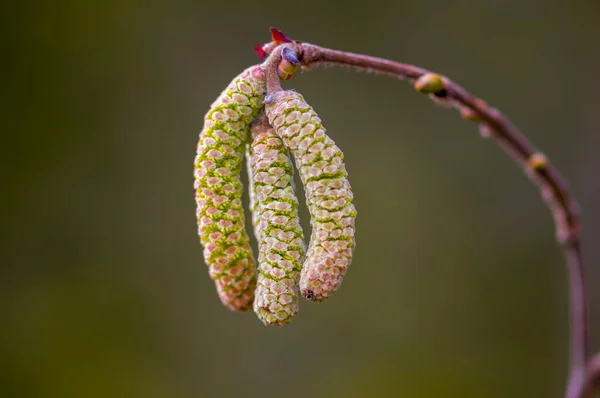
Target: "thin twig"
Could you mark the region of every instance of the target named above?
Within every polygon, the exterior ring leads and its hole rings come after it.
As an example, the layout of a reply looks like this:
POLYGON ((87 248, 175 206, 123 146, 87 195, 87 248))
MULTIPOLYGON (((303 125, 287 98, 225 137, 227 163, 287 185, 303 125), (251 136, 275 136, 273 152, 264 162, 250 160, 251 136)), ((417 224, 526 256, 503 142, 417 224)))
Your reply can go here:
POLYGON ((587 367, 588 371, 587 377, 583 385, 581 397, 584 398, 591 398, 594 390, 596 388, 600 385, 600 353, 594 356, 588 363, 587 367))
MULTIPOLYGON (((558 171, 543 154, 539 153, 510 121, 496 109, 490 107, 483 101, 475 97, 446 77, 441 77, 445 89, 430 95, 435 101, 445 103, 458 109, 463 115, 480 122, 482 131, 492 136, 500 145, 525 171, 528 176, 540 189, 542 196, 552 213, 556 226, 557 241, 565 253, 569 281, 570 297, 570 374, 565 398, 583 398, 585 383, 590 379, 587 368, 588 348, 586 297, 580 239, 581 230, 578 204, 567 188, 567 184, 558 171)), ((332 65, 353 66, 360 70, 387 75, 414 82, 423 76, 432 73, 424 69, 380 58, 334 50, 296 41, 288 44, 295 51, 305 70, 321 65, 332 65)), ((272 76, 278 72, 274 60, 270 68, 272 76)), ((600 374, 600 359, 598 359, 594 375, 600 374)), ((278 49, 277 42, 271 42, 270 47, 278 49)), ((273 50, 272 55, 276 55, 279 51, 273 50)))

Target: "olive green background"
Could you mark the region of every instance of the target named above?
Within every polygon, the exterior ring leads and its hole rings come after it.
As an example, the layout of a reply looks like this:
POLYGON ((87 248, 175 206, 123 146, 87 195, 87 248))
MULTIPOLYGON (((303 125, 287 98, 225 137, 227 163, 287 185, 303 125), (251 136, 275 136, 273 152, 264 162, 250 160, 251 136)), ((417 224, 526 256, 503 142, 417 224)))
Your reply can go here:
MULTIPOLYGON (((600 2, 576 1, 374 1, 364 2, 115 1, 91 2, 58 0, 44 3, 11 2, 1 5, 2 99, 0 281, 0 396, 6 398, 157 397, 562 397, 567 369, 567 295, 563 257, 554 242, 553 223, 536 190, 493 141, 480 139, 476 126, 462 120, 455 111, 437 107, 404 82, 337 68, 315 69, 283 85, 301 92, 322 118, 329 132, 345 153, 359 215, 356 256, 341 289, 324 304, 303 303, 294 323, 281 329, 264 327, 252 313, 231 313, 220 304, 204 263, 196 232, 192 169, 197 137, 210 104, 233 77, 257 60, 252 45, 269 41, 268 27, 274 25, 296 39, 419 65, 447 75, 504 112, 563 172, 582 206, 593 347, 600 350, 600 151, 600 2)), ((308 217, 303 208, 303 224, 308 232, 308 217)))

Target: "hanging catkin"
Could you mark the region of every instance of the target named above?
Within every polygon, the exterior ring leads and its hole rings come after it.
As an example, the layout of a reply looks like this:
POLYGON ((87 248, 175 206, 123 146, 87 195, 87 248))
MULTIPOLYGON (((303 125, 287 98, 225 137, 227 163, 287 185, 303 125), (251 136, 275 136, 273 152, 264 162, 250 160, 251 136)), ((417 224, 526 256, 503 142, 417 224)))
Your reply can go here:
POLYGON ((322 301, 338 289, 351 262, 355 241, 355 223, 356 211, 352 202, 353 196, 343 161, 343 154, 330 137, 328 137, 320 119, 299 93, 292 91, 281 91, 269 95, 266 100, 266 112, 269 121, 283 141, 286 148, 292 152, 297 168, 305 189, 307 207, 311 215, 312 232, 309 247, 301 274, 300 289, 303 296, 314 301, 322 301))
POLYGON ((215 281, 220 299, 227 307, 233 310, 246 311, 252 307, 256 282, 256 267, 249 241, 244 225, 244 214, 242 204, 242 192, 243 188, 240 177, 245 146, 250 134, 250 124, 263 109, 263 101, 266 89, 264 72, 259 64, 247 69, 234 79, 211 106, 205 117, 204 128, 200 134, 194 166, 198 230, 210 276, 215 281))
POLYGON ((293 316, 298 310, 298 282, 305 251, 303 233, 298 216, 298 201, 292 185, 293 175, 293 166, 283 142, 268 123, 266 117, 262 117, 252 127, 253 140, 250 149, 249 171, 251 184, 253 188, 253 198, 251 205, 256 235, 259 245, 258 283, 255 294, 254 309, 259 318, 266 324, 281 326, 290 322, 293 316))

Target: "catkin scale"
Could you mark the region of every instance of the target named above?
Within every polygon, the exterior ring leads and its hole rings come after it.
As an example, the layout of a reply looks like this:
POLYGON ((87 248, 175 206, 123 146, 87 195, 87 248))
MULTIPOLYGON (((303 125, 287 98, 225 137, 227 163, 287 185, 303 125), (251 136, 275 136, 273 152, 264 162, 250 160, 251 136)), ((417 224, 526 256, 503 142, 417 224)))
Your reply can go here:
POLYGON ((246 311, 252 307, 256 282, 256 265, 244 224, 244 213, 241 200, 243 187, 240 178, 245 145, 249 137, 251 123, 263 109, 263 101, 266 90, 265 73, 259 64, 247 69, 234 79, 211 106, 205 117, 204 127, 200 134, 194 166, 194 186, 196 193, 198 232, 204 250, 203 255, 211 277, 215 282, 220 299, 231 310, 246 311))
POLYGON ((286 147, 293 154, 299 174, 305 188, 306 203, 311 216, 312 232, 305 262, 301 274, 299 286, 303 296, 314 301, 322 301, 338 289, 350 263, 355 245, 355 225, 356 211, 352 202, 353 196, 343 161, 343 154, 327 134, 318 116, 299 93, 291 91, 280 91, 267 96, 265 109, 269 122, 274 128, 286 147))
POLYGON ((292 185, 293 177, 293 166, 287 150, 273 128, 268 123, 265 116, 252 125, 252 139, 248 167, 253 190, 251 205, 256 236, 259 243, 258 280, 255 294, 254 309, 259 319, 267 325, 283 325, 289 323, 298 310, 298 283, 305 251, 302 229, 299 222, 298 211, 298 201, 292 185))

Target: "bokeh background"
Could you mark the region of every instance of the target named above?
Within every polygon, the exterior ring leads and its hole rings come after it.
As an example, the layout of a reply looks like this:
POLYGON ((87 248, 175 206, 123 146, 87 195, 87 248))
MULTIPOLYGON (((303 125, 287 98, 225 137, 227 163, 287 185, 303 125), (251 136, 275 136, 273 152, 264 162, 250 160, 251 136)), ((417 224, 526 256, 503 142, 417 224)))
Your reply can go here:
POLYGON ((454 2, 423 0, 352 2, 128 1, 89 2, 58 0, 50 3, 5 2, 2 6, 2 117, 0 317, 0 396, 7 398, 156 397, 562 397, 567 369, 567 291, 562 256, 554 241, 553 223, 535 188, 494 143, 480 138, 476 127, 462 120, 455 111, 438 108, 404 82, 329 67, 303 74, 284 85, 302 92, 324 120, 331 135, 344 150, 359 213, 356 257, 340 291, 324 304, 303 303, 294 323, 281 329, 265 328, 252 313, 231 313, 220 304, 205 267, 196 233, 192 170, 197 137, 209 105, 236 74, 257 61, 252 46, 269 40, 268 26, 276 26, 295 39, 416 64, 447 75, 504 112, 563 172, 582 206, 593 347, 600 350, 600 178, 600 22, 599 1, 475 0, 454 2))

